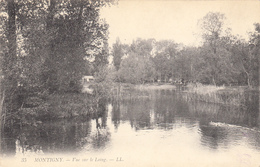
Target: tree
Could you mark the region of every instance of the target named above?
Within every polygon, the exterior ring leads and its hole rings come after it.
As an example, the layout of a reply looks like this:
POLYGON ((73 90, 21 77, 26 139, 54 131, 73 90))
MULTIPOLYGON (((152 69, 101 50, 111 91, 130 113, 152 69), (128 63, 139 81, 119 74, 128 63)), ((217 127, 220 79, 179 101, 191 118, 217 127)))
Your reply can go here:
POLYGON ((6 29, 7 50, 8 51, 4 54, 3 61, 3 69, 2 69, 4 76, 3 86, 4 88, 4 97, 3 95, 4 100, 3 105, 4 103, 4 109, 6 113, 8 113, 15 112, 20 106, 18 94, 18 79, 19 75, 18 71, 17 56, 16 49, 17 51, 17 44, 16 37, 17 39, 16 30, 16 11, 17 11, 15 2, 14 0, 10 0, 8 1, 7 2, 7 11, 8 19, 6 29))
POLYGON ((199 23, 203 32, 202 31, 202 36, 204 40, 204 47, 205 45, 204 55, 207 60, 206 63, 208 63, 208 67, 212 67, 210 68, 206 68, 210 71, 208 71, 208 75, 210 75, 211 81, 212 84, 216 85, 218 79, 222 64, 218 63, 220 58, 218 54, 217 49, 219 48, 220 40, 221 35, 222 35, 225 18, 224 14, 218 13, 214 13, 210 12, 200 20, 199 19, 199 23))
POLYGON ((138 83, 142 83, 153 81, 156 75, 156 71, 153 62, 149 59, 151 58, 144 57, 137 55, 136 54, 131 52, 128 57, 122 60, 118 73, 120 80, 124 82, 136 84, 138 83))
POLYGON ((200 70, 202 61, 199 53, 199 49, 194 47, 184 47, 176 56, 176 57, 174 60, 173 69, 175 78, 180 79, 182 78, 183 79, 186 81, 194 81, 199 80, 200 76, 199 76, 201 71, 200 70))
POLYGON ((1 1, 1 13, 0 17, 3 24, 0 25, 1 59, 1 78, 5 78, 2 85, 4 94, 3 110, 9 114, 12 112, 18 112, 22 114, 23 109, 30 107, 26 103, 36 96, 37 101, 44 92, 50 93, 72 91, 79 91, 82 77, 85 69, 85 57, 90 56, 89 52, 93 51, 95 58, 95 66, 107 64, 108 46, 107 41, 108 25, 99 18, 100 8, 111 1, 83 0, 76 1, 70 0, 66 1, 60 0, 29 0, 21 1, 11 0, 1 1))
POLYGON ((249 49, 249 54, 252 55, 253 59, 253 65, 252 63, 253 69, 253 82, 254 86, 259 86, 260 80, 260 70, 259 66, 260 60, 260 23, 255 23, 254 26, 255 26, 255 30, 254 32, 250 34, 249 49))
POLYGON ((119 70, 120 65, 122 60, 122 58, 125 54, 124 47, 124 45, 122 45, 119 38, 118 37, 115 44, 113 44, 112 56, 113 54, 113 61, 114 65, 116 68, 116 70, 119 70))
MULTIPOLYGON (((228 70, 231 85, 232 83, 233 82, 238 83, 241 85, 247 85, 250 87, 258 85, 258 71, 259 65, 257 55, 254 54, 254 49, 256 48, 252 41, 255 41, 251 39, 248 43, 245 39, 242 39, 237 36, 231 35, 232 34, 227 34, 221 38, 221 48, 224 48, 225 56, 222 62, 228 70)), ((250 35, 257 33, 255 32, 250 35)))
POLYGON ((89 1, 85 0, 75 1, 64 1, 52 0, 49 6, 48 11, 46 24, 47 34, 50 34, 54 37, 50 39, 47 49, 49 53, 44 63, 43 70, 42 81, 46 88, 52 92, 59 91, 80 91, 81 79, 86 67, 85 57, 94 57, 94 69, 99 70, 98 66, 107 64, 108 50, 107 35, 108 25, 99 18, 99 9, 110 1, 89 1))
POLYGON ((137 40, 133 41, 130 47, 127 45, 122 45, 119 40, 118 40, 116 44, 114 44, 114 51, 113 49, 115 64, 117 67, 120 63, 120 65, 118 68, 118 80, 129 83, 142 83, 154 81, 154 80, 156 76, 156 72, 154 64, 151 59, 152 55, 153 45, 155 41, 154 39, 150 39, 146 40, 138 38, 137 40), (125 56, 124 58, 122 57, 125 56))
POLYGON ((177 71, 174 71, 175 64, 174 63, 175 60, 177 55, 177 49, 178 45, 172 41, 167 40, 163 40, 155 43, 154 54, 155 55, 152 59, 155 65, 156 70, 158 74, 158 78, 165 81, 171 77, 173 77, 173 74, 177 71))
POLYGON ((165 81, 169 78, 169 76, 172 70, 171 69, 170 58, 165 54, 167 53, 157 53, 155 57, 152 59, 155 65, 156 69, 156 70, 158 73, 158 79, 162 80, 166 80, 165 81))
POLYGON ((41 82, 44 87, 44 89, 46 89, 51 92, 53 92, 58 89, 57 87, 57 79, 56 81, 57 76, 57 72, 55 63, 57 63, 54 61, 55 53, 55 45, 54 40, 56 33, 57 29, 55 28, 54 23, 55 7, 57 3, 56 0, 50 0, 49 7, 48 5, 46 16, 47 14, 45 26, 46 26, 46 38, 48 39, 46 45, 46 51, 47 53, 44 59, 44 62, 41 68, 42 72, 41 77, 41 82))
POLYGON ((139 38, 138 39, 133 41, 130 47, 130 51, 136 54, 137 55, 144 57, 151 57, 151 53, 153 49, 153 43, 156 41, 153 39, 148 39, 146 40, 139 38))
POLYGON ((223 27, 225 19, 226 19, 224 15, 225 14, 217 13, 219 12, 213 13, 214 12, 210 12, 200 20, 199 19, 199 23, 203 32, 202 31, 202 36, 206 43, 210 46, 214 53, 216 55, 218 43, 223 31, 223 27))

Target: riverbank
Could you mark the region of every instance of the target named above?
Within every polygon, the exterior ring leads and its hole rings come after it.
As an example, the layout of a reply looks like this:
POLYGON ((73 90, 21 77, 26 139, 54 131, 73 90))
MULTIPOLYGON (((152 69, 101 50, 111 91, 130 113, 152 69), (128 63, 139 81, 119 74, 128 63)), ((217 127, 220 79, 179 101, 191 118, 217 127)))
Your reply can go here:
POLYGON ((115 83, 113 89, 113 95, 116 96, 124 94, 128 94, 133 91, 136 92, 136 90, 142 92, 140 91, 155 90, 175 90, 176 88, 176 86, 171 84, 156 84, 158 83, 152 84, 139 84, 121 83, 115 83))
POLYGON ((199 83, 195 84, 189 84, 186 86, 178 86, 170 84, 155 84, 142 84, 138 85, 128 84, 120 84, 120 94, 119 92, 120 97, 128 98, 128 96, 132 98, 142 97, 147 97, 147 95, 144 95, 145 91, 154 90, 175 90, 182 93, 181 94, 185 100, 190 101, 199 101, 209 103, 229 105, 238 106, 244 107, 246 103, 250 103, 250 100, 258 98, 259 100, 259 88, 250 88, 246 86, 234 86, 230 87, 224 86, 204 85, 199 83), (136 90, 138 91, 131 91, 136 90))
POLYGON ((152 84, 138 84, 122 83, 116 83, 115 86, 116 89, 120 88, 120 90, 129 90, 133 89, 138 90, 153 90, 160 89, 158 90, 167 89, 176 89, 176 86, 171 84, 165 83, 167 84, 150 83, 152 84))
POLYGON ((84 120, 92 118, 99 114, 100 112, 104 112, 106 107, 106 99, 102 98, 98 99, 92 95, 85 93, 56 93, 58 94, 53 94, 46 96, 44 101, 39 101, 41 99, 34 99, 33 103, 36 103, 38 101, 39 105, 31 107, 21 108, 15 114, 10 114, 6 116, 7 121, 5 127, 11 127, 14 125, 22 126, 20 125, 30 125, 37 126, 42 123, 48 121, 55 121, 67 119, 71 119, 84 120))
POLYGON ((257 98, 259 99, 259 89, 257 88, 250 88, 245 86, 229 87, 222 86, 204 85, 201 84, 197 85, 188 85, 186 90, 184 91, 183 96, 187 101, 200 101, 210 103, 220 104, 231 105, 240 106, 242 107, 251 100, 257 98))
POLYGON ((260 86, 259 88, 250 88, 247 86, 220 86, 208 85, 204 85, 199 83, 197 84, 189 84, 187 85, 187 89, 185 89, 189 92, 195 92, 201 94, 205 94, 212 93, 220 91, 242 91, 246 90, 253 91, 259 91, 260 89, 259 90, 260 86))
POLYGON ((162 85, 158 84, 146 84, 142 85, 135 85, 134 89, 135 87, 135 89, 144 90, 153 90, 160 89, 158 90, 167 89, 176 89, 176 86, 171 84, 160 84, 162 85))
MULTIPOLYGON (((176 90, 182 97, 188 101, 200 101, 209 103, 222 104, 241 106, 243 107, 246 103, 250 103, 250 100, 258 98, 259 100, 259 91, 255 89, 249 89, 246 87, 226 87, 222 86, 220 87, 209 85, 204 85, 200 84, 194 85, 187 85, 184 90, 179 90, 176 85, 166 84, 150 84, 138 85, 121 83, 117 84, 111 92, 108 97, 103 97, 104 100, 112 100, 133 99, 150 98, 149 91, 158 90, 176 90)), ((97 96, 92 94, 84 93, 65 93, 61 94, 54 94, 47 96, 45 102, 36 107, 30 108, 21 108, 17 115, 21 114, 20 118, 24 118, 26 123, 28 119, 23 116, 24 115, 35 121, 53 120, 58 119, 81 117, 89 117, 94 114, 94 115, 105 108, 105 102, 97 96)), ((36 102, 29 101, 34 104, 38 101, 35 98, 36 102)))

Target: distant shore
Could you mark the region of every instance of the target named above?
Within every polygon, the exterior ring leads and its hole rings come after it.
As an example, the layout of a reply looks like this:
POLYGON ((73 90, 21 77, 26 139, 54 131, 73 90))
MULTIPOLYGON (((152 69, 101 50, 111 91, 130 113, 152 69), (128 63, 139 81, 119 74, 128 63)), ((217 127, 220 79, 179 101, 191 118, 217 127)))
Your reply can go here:
POLYGON ((156 83, 142 84, 138 84, 122 83, 118 83, 116 84, 117 86, 115 87, 121 87, 122 90, 129 90, 133 89, 140 90, 161 90, 166 89, 171 90, 176 89, 176 86, 169 83, 160 84, 156 83))
MULTIPOLYGON (((183 91, 186 92, 202 94, 205 94, 222 91, 233 91, 252 90, 260 90, 260 86, 259 88, 250 88, 246 86, 220 86, 208 85, 204 85, 199 83, 197 84, 189 84, 185 86, 183 86, 187 88, 183 91)), ((173 89, 177 89, 178 87, 169 83, 157 84, 159 83, 149 84, 140 84, 134 85, 136 84, 121 83, 120 85, 123 89, 127 89, 131 88, 141 90, 161 90, 166 89, 170 90, 173 89)))
POLYGON ((175 85, 167 84, 160 84, 162 85, 156 84, 146 84, 142 85, 135 85, 134 89, 135 88, 136 89, 140 89, 142 90, 147 89, 151 90, 151 89, 155 90, 153 89, 161 89, 159 90, 164 89, 176 89, 176 86, 175 85))

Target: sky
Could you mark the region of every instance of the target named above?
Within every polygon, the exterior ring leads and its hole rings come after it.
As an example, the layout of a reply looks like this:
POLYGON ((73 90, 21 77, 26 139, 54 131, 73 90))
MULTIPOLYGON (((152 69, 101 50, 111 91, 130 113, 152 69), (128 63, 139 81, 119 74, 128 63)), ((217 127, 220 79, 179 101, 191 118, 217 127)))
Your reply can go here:
POLYGON ((247 40, 248 36, 248 32, 255 30, 253 24, 257 22, 260 23, 260 0, 256 1, 251 0, 243 1, 184 1, 162 0, 122 0, 117 3, 119 4, 104 8, 101 11, 101 17, 104 18, 109 25, 109 45, 111 46, 116 41, 117 37, 124 43, 130 44, 135 39, 139 37, 145 39, 154 38, 158 41, 163 39, 172 40, 178 43, 183 43, 184 45, 195 46, 199 46, 201 43, 201 32, 198 24, 198 20, 203 18, 208 12, 219 12, 225 14, 226 18, 226 25, 231 28, 233 34, 238 34, 247 40))

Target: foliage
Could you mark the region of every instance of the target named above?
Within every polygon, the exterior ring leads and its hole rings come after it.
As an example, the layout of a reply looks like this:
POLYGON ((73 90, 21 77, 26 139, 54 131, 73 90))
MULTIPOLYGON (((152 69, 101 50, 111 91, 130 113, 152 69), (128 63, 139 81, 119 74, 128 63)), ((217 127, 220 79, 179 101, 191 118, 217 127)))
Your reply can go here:
POLYGON ((215 53, 216 53, 218 44, 219 44, 219 40, 221 36, 222 35, 225 18, 224 14, 216 12, 217 13, 210 12, 200 20, 199 19, 199 23, 201 27, 203 32, 202 36, 205 41, 210 47, 213 51, 215 53))
POLYGON ((113 53, 118 53, 114 55, 114 64, 119 69, 118 72, 119 81, 131 83, 138 83, 151 82, 157 80, 165 81, 166 82, 170 79, 177 81, 183 80, 186 82, 199 82, 204 84, 223 85, 246 85, 250 87, 259 85, 259 24, 255 24, 255 32, 251 32, 249 42, 237 36, 231 34, 231 29, 227 28, 225 31, 224 28, 225 15, 218 13, 209 13, 199 22, 203 31, 204 44, 200 47, 188 47, 177 44, 170 40, 156 41, 152 39, 147 40, 139 39, 136 40, 130 45, 121 44, 119 40, 114 44, 113 53), (130 48, 129 50, 122 48, 130 48))
POLYGON ((204 84, 221 85, 246 85, 250 87, 254 87, 259 85, 259 35, 260 29, 259 23, 255 24, 255 31, 250 33, 249 36, 250 40, 246 41, 237 35, 233 35, 230 28, 225 28, 225 22, 226 18, 224 14, 210 12, 198 22, 201 28, 204 41, 203 45, 199 47, 189 47, 178 44, 173 41, 169 40, 156 41, 153 39, 144 40, 139 38, 133 41, 131 45, 122 44, 118 38, 117 42, 113 46, 114 65, 118 71, 119 81, 130 83, 142 83, 160 80, 166 82, 171 79, 172 81, 199 82, 204 84))
POLYGON ((38 109, 41 111, 49 95, 53 93, 78 92, 81 90, 81 81, 82 77, 89 67, 87 62, 86 57, 94 57, 93 68, 106 65, 108 62, 108 45, 107 41, 108 33, 108 25, 99 16, 100 8, 108 4, 113 1, 80 0, 78 1, 67 0, 69 1, 57 0, 31 0, 20 1, 12 0, 1 1, 1 25, 0 29, 1 41, 0 55, 1 63, 1 78, 5 78, 1 85, 3 92, 5 92, 3 110, 3 115, 8 116, 18 112, 22 115, 27 113, 33 113, 38 109))
POLYGON ((92 87, 94 88, 94 90, 93 94, 95 99, 100 100, 100 99, 110 97, 111 93, 112 90, 114 85, 113 85, 116 78, 116 73, 114 68, 109 66, 110 65, 105 65, 107 66, 99 66, 98 70, 96 71, 94 76, 95 78, 95 82, 92 87))
POLYGON ((119 38, 118 37, 115 44, 113 44, 112 56, 113 54, 113 63, 117 71, 118 70, 119 70, 121 62, 124 56, 129 52, 130 48, 131 47, 125 44, 122 44, 119 38))
POLYGON ((154 55, 153 59, 152 59, 154 63, 158 74, 157 78, 161 80, 167 81, 167 80, 175 75, 175 72, 174 67, 177 67, 173 65, 175 63, 177 55, 177 49, 178 45, 172 41, 167 40, 163 40, 155 43, 154 55))
POLYGON ((199 84, 193 85, 195 84, 188 84, 188 89, 184 95, 183 93, 183 97, 189 102, 200 101, 215 104, 219 104, 227 106, 233 106, 242 108, 246 108, 248 107, 250 103, 255 103, 254 106, 258 103, 257 100, 259 95, 259 91, 256 89, 248 89, 248 87, 227 87, 221 86, 205 85, 199 84))
POLYGON ((120 67, 120 70, 118 71, 118 75, 121 81, 131 83, 137 84, 138 83, 142 83, 149 82, 153 81, 156 75, 156 73, 154 65, 150 58, 146 57, 139 56, 134 53, 130 53, 128 57, 122 60, 120 67))
POLYGON ((139 38, 136 40, 134 40, 130 46, 130 52, 132 52, 139 56, 146 57, 150 57, 151 55, 151 53, 153 49, 153 44, 155 40, 153 39, 144 40, 144 39, 139 38))

